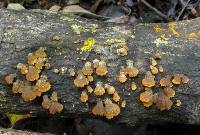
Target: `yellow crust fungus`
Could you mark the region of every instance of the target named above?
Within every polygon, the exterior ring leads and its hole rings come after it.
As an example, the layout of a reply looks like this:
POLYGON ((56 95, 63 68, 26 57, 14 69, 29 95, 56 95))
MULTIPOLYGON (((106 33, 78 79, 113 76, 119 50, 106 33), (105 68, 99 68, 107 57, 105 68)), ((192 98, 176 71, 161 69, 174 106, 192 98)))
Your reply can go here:
POLYGON ((132 77, 136 77, 139 73, 139 70, 133 66, 133 61, 129 60, 127 60, 126 64, 127 62, 127 66, 125 70, 127 75, 132 78, 132 77))
POLYGON ((87 76, 87 78, 89 82, 93 82, 94 80, 93 76, 87 76))
POLYGON ((64 108, 62 104, 58 102, 52 102, 50 107, 49 110, 50 114, 53 114, 60 113, 63 109, 64 108))

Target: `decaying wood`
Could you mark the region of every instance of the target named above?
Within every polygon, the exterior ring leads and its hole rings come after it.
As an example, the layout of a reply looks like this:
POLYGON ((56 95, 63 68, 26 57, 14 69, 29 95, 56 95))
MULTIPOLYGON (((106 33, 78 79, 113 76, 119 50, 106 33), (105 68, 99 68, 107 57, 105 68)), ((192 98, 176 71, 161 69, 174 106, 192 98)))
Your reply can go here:
MULTIPOLYGON (((63 74, 55 74, 52 69, 60 69, 61 67, 74 68, 79 71, 85 62, 82 58, 90 61, 96 58, 103 59, 108 63, 109 69, 109 73, 108 77, 104 78, 95 77, 95 80, 101 80, 104 82, 109 82, 116 87, 122 99, 126 100, 126 107, 121 110, 120 116, 114 119, 113 122, 120 123, 135 124, 136 122, 155 121, 176 122, 200 124, 200 45, 199 39, 195 40, 190 40, 187 38, 189 33, 194 32, 198 33, 200 29, 199 23, 200 19, 189 21, 185 21, 177 23, 177 29, 182 35, 177 38, 168 32, 165 33, 169 39, 167 44, 157 44, 153 43, 156 39, 160 37, 159 33, 154 32, 154 28, 157 24, 139 24, 135 25, 106 23, 88 20, 78 17, 66 15, 62 15, 41 11, 12 11, 0 9, 0 85, 0 109, 1 113, 30 113, 34 116, 47 117, 49 112, 41 108, 41 99, 33 102, 27 103, 22 102, 20 95, 15 95, 11 93, 11 87, 4 83, 4 76, 10 73, 19 73, 16 68, 17 63, 26 63, 28 53, 35 51, 40 47, 46 47, 48 56, 50 57, 49 62, 52 68, 49 70, 44 70, 43 73, 47 75, 49 80, 52 84, 52 89, 49 95, 53 91, 57 91, 60 96, 60 100, 64 105, 64 111, 55 117, 94 117, 91 113, 91 109, 94 103, 82 104, 79 99, 80 95, 80 91, 73 84, 74 78, 67 73, 63 74), (180 107, 174 107, 168 111, 160 112, 155 107, 145 108, 139 100, 139 93, 144 91, 141 85, 141 80, 144 76, 145 72, 149 69, 149 59, 153 52, 159 52, 162 56, 160 64, 168 70, 164 73, 158 75, 159 77, 174 73, 185 73, 191 80, 189 84, 179 86, 174 88, 176 91, 176 97, 173 98, 174 104, 177 99, 181 100, 182 104, 180 107), (116 76, 119 74, 120 66, 125 65, 127 59, 132 59, 136 67, 140 69, 141 73, 135 80, 139 87, 134 93, 130 89, 130 82, 123 85, 116 82, 116 76), (119 56, 113 53, 115 49, 103 43, 108 39, 118 39, 125 38, 130 50, 128 56, 119 56), (92 36, 96 41, 95 49, 90 52, 82 52, 76 48, 81 48, 82 44, 76 44, 73 42, 79 40, 83 41, 92 36), (74 24, 80 25, 90 30, 93 27, 92 24, 98 24, 97 32, 93 34, 89 31, 83 32, 77 36, 70 27, 74 24), (55 35, 59 36, 60 40, 52 40, 55 35)), ((158 24, 167 30, 168 24, 158 24)), ((91 102, 96 100, 95 96, 91 96, 91 102)))
POLYGON ((24 131, 12 129, 0 129, 0 134, 3 135, 12 135, 16 134, 23 135, 53 135, 55 134, 47 133, 40 133, 36 132, 24 131))

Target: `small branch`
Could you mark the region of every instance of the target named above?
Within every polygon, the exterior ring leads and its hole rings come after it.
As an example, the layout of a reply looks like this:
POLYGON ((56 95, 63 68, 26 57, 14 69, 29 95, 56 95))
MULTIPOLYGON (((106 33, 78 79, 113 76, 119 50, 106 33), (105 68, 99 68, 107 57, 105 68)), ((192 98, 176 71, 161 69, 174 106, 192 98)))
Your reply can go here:
POLYGON ((178 21, 183 13, 188 4, 189 4, 190 0, 188 0, 186 4, 184 6, 176 19, 176 21, 178 21))
POLYGON ((154 7, 149 4, 149 3, 144 0, 140 0, 140 2, 141 2, 145 5, 156 13, 161 17, 166 20, 169 21, 170 19, 165 15, 154 7))

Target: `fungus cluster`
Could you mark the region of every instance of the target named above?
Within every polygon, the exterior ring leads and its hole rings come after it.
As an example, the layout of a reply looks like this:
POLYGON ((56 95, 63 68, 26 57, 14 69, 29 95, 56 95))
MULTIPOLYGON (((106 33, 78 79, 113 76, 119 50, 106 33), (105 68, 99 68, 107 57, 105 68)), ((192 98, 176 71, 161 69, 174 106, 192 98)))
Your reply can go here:
MULTIPOLYGON (((160 72, 161 74, 164 70, 163 71, 163 67, 159 66, 158 70, 156 69, 156 73, 155 70, 153 68, 157 68, 158 65, 157 60, 161 59, 161 56, 158 54, 154 54, 151 58, 151 63, 150 68, 151 72, 149 71, 147 71, 145 76, 143 80, 142 78, 142 84, 144 87, 145 91, 140 94, 140 100, 143 104, 145 107, 149 107, 153 105, 154 102, 160 111, 168 110, 172 108, 173 103, 171 99, 175 96, 175 92, 172 87, 174 86, 172 85, 178 85, 182 83, 187 83, 189 82, 189 78, 185 75, 184 74, 180 74, 166 75, 166 76, 161 78, 158 83, 159 83, 159 92, 154 93, 153 90, 154 87, 156 87, 156 83, 155 79, 156 75, 160 72)), ((179 105, 180 107, 180 104, 176 105, 178 106, 179 105)))
MULTIPOLYGON (((127 67, 123 67, 122 65, 119 76, 117 77, 117 81, 121 83, 125 83, 129 78, 133 78, 138 76, 139 72, 139 70, 135 67, 134 66, 133 61, 131 60, 127 60, 126 63, 127 67)), ((137 86, 135 82, 133 80, 131 84, 131 89, 134 90, 138 89, 137 88, 137 86)))
POLYGON ((97 102, 96 106, 92 109, 92 113, 95 115, 101 116, 105 116, 108 120, 109 119, 115 118, 114 117, 119 115, 120 111, 120 107, 116 104, 112 102, 109 98, 106 98, 103 103, 101 100, 97 101, 97 102))
POLYGON ((43 99, 42 106, 43 108, 49 110, 49 113, 52 114, 60 113, 63 109, 63 105, 62 104, 58 102, 58 97, 56 92, 53 92, 49 100, 49 97, 47 95, 43 95, 43 99))
POLYGON ((49 68, 50 67, 50 63, 49 65, 47 55, 45 51, 45 50, 46 49, 41 47, 33 53, 29 53, 28 56, 27 64, 23 64, 21 63, 17 64, 17 68, 20 72, 21 74, 25 76, 25 79, 23 80, 18 79, 16 74, 10 74, 5 77, 5 79, 6 83, 12 85, 12 92, 15 94, 20 93, 22 98, 25 102, 33 101, 34 100, 42 95, 42 93, 48 92, 51 88, 51 84, 48 80, 46 75, 41 75, 41 73, 45 68, 49 68))
POLYGON ((106 64, 106 62, 101 60, 95 59, 92 63, 88 61, 89 62, 85 62, 84 66, 82 67, 81 71, 77 72, 77 75, 75 79, 74 80, 74 84, 77 88, 82 89, 87 89, 82 91, 80 96, 80 100, 82 103, 86 103, 89 101, 89 97, 88 92, 90 95, 93 94, 98 98, 98 102, 97 103, 92 110, 92 112, 94 115, 103 116, 101 117, 105 116, 107 119, 111 119, 120 114, 120 108, 118 104, 113 103, 114 102, 119 102, 121 98, 120 97, 115 89, 115 87, 110 85, 111 84, 104 84, 103 82, 99 81, 95 82, 93 75, 95 74, 100 77, 104 77, 107 75, 108 71, 106 64), (111 101, 112 100, 107 98, 105 99, 106 100, 102 99, 107 93, 107 96, 112 96, 112 98, 113 102, 111 101), (95 87, 93 89, 92 86, 93 82, 95 85, 95 87), (102 100, 103 100, 105 101, 103 102, 102 100))

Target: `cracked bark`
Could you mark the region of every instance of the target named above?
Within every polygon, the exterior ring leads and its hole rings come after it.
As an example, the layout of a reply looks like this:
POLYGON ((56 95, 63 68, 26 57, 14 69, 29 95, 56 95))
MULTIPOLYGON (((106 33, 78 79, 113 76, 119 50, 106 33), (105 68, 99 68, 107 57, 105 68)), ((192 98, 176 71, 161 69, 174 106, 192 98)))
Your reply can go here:
MULTIPOLYGON (((174 122, 200 124, 200 47, 199 40, 187 40, 188 33, 193 32, 200 32, 199 19, 189 21, 177 22, 177 29, 181 34, 181 38, 170 37, 168 45, 154 45, 154 40, 159 37, 159 33, 155 33, 153 29, 157 24, 136 24, 132 25, 126 24, 117 24, 107 23, 84 19, 76 16, 55 14, 44 11, 13 11, 0 9, 0 81, 0 113, 30 113, 34 116, 46 117, 49 116, 48 112, 41 108, 41 98, 36 101, 27 103, 22 102, 20 95, 13 95, 11 92, 11 87, 5 84, 4 79, 5 75, 12 73, 19 73, 16 68, 17 63, 26 63, 28 53, 35 51, 40 47, 46 47, 48 56, 52 59, 48 60, 53 69, 43 71, 48 77, 53 86, 49 95, 53 91, 57 91, 60 95, 60 100, 64 105, 64 111, 54 117, 94 117, 90 112, 96 98, 92 96, 89 105, 82 104, 79 99, 80 94, 80 90, 74 87, 73 82, 74 78, 69 76, 69 74, 55 74, 52 70, 56 68, 66 67, 69 68, 73 67, 79 71, 85 62, 82 59, 92 60, 96 58, 100 58, 106 60, 109 66, 109 74, 107 78, 103 78, 95 77, 95 80, 101 80, 115 85, 122 99, 126 100, 126 108, 121 110, 120 116, 114 119, 113 122, 133 125, 139 122, 143 122, 147 120, 153 122, 159 121, 166 122, 174 122), (144 76, 145 72, 149 69, 149 58, 153 52, 158 52, 163 56, 159 63, 167 69, 167 73, 159 74, 158 78, 162 77, 168 74, 177 73, 185 73, 191 80, 189 84, 175 87, 176 92, 176 96, 173 100, 174 104, 177 99, 181 100, 182 104, 179 108, 174 106, 170 111, 159 112, 154 106, 146 110, 139 100, 139 94, 144 90, 141 86, 141 80, 144 76), (136 66, 140 69, 141 73, 135 80, 139 87, 135 92, 131 92, 130 87, 130 81, 123 85, 116 82, 116 77, 119 73, 120 66, 125 65, 126 59, 133 59, 136 66), (123 57, 113 54, 114 48, 104 44, 105 39, 115 39, 118 38, 125 38, 129 48, 129 52, 128 56, 123 57), (93 37, 96 41, 96 45, 93 51, 85 53, 81 53, 77 48, 83 47, 74 43, 74 41, 87 39, 89 37, 93 37), (91 29, 93 24, 98 24, 97 32, 93 34, 89 31, 80 33, 82 35, 75 35, 70 28, 73 23, 91 29), (51 40, 54 35, 58 35, 61 40, 55 41, 51 40), (132 34, 136 38, 131 38, 132 34)), ((168 24, 158 24, 167 29, 168 24)), ((169 31, 166 35, 170 35, 169 31)))

